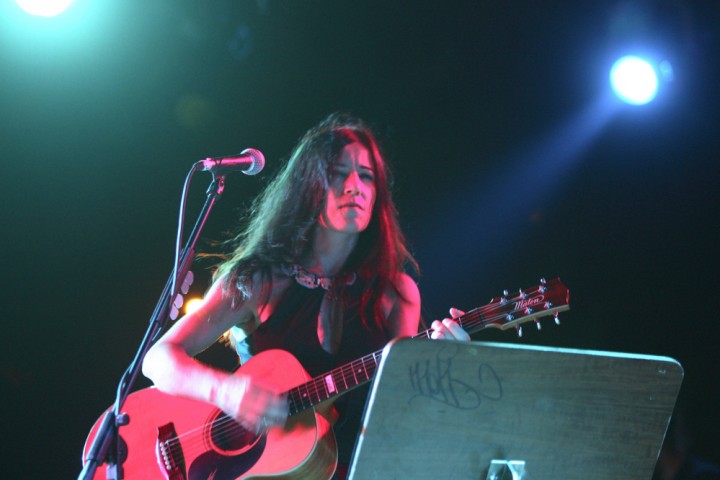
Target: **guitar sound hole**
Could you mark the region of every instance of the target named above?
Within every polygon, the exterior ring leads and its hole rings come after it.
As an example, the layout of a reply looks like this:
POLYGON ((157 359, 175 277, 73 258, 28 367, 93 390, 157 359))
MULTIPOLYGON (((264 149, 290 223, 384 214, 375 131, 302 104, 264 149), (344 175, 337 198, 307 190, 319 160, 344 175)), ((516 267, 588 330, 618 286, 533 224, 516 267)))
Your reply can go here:
POLYGON ((245 428, 226 415, 222 414, 217 417, 213 423, 211 431, 211 438, 213 443, 219 450, 235 452, 245 450, 255 444, 259 437, 256 433, 245 428))

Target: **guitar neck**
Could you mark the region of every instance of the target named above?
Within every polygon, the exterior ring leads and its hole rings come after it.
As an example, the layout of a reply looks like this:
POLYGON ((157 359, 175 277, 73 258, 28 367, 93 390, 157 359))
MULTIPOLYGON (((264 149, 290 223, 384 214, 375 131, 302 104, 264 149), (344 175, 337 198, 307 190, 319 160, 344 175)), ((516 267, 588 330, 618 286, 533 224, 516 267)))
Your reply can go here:
MULTIPOLYGON (((324 401, 334 398, 368 382, 373 379, 382 358, 383 350, 379 350, 328 372, 292 389, 287 392, 291 415, 312 407, 324 401)), ((413 338, 430 338, 432 330, 427 330, 412 337, 413 338)))
POLYGON ((368 382, 373 378, 382 357, 382 349, 353 361, 315 378, 288 391, 289 413, 293 415, 322 402, 336 397, 368 382))
MULTIPOLYGON (((511 297, 506 292, 504 296, 495 298, 487 305, 470 311, 455 319, 469 335, 490 327, 499 328, 504 330, 541 317, 556 314, 569 309, 569 292, 558 278, 533 288, 519 291, 516 295, 511 297)), ((382 358, 383 350, 379 350, 337 368, 289 390, 287 394, 291 415, 295 414, 345 393, 372 380, 382 358)), ((419 333, 411 338, 430 338, 433 330, 429 329, 419 333)))

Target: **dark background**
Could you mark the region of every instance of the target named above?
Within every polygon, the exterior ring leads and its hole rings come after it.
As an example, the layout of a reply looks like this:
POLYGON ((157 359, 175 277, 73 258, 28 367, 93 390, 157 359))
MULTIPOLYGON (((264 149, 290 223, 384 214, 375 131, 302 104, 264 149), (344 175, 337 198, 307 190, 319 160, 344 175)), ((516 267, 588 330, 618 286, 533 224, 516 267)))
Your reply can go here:
MULTIPOLYGON (((3 325, 0 373, 2 400, 2 469, 9 478, 71 478, 79 474, 81 449, 91 425, 114 398, 115 386, 139 344, 171 268, 182 180, 194 161, 254 147, 266 154, 267 169, 254 178, 234 173, 204 232, 204 240, 220 239, 281 164, 303 132, 332 111, 352 111, 375 126, 393 164, 399 217, 423 270, 419 280, 426 320, 444 317, 448 307, 473 308, 506 289, 531 287, 542 277, 560 276, 572 291, 572 308, 559 328, 546 321, 541 333, 529 328, 520 340, 511 332, 481 332, 474 339, 671 356, 686 369, 681 398, 697 440, 694 452, 720 464, 717 297, 719 174, 718 106, 720 5, 713 1, 449 1, 308 2, 152 0, 137 2, 79 0, 67 14, 52 20, 29 18, 7 1, 0 12, 0 124, 3 325), (670 62, 674 75, 664 77, 657 100, 644 108, 622 105, 610 96, 607 77, 610 64, 622 54, 639 52, 670 62)), ((198 173, 192 185, 187 218, 194 220, 211 177, 198 173)), ((200 294, 207 285, 207 270, 197 267, 195 289, 200 294)))

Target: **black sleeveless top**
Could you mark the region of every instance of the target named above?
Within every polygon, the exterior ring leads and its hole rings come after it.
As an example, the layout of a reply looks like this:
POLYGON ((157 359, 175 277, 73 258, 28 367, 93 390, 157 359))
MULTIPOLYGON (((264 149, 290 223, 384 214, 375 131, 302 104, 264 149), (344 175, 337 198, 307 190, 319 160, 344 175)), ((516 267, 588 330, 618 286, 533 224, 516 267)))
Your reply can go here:
MULTIPOLYGON (((333 355, 325 350, 318 339, 317 324, 321 306, 327 292, 321 288, 310 289, 293 281, 284 293, 271 316, 256 329, 254 333, 236 344, 237 351, 243 363, 253 355, 269 349, 281 349, 292 353, 313 378, 334 368, 358 359, 372 352, 381 350, 391 338, 390 331, 382 332, 364 327, 359 314, 360 298, 363 289, 360 281, 345 288, 342 336, 337 354, 333 355)), ((334 404, 341 416, 333 427, 338 447, 338 460, 341 465, 349 465, 360 425, 369 389, 369 383, 339 397, 334 404)), ((366 317, 372 323, 371 306, 366 317)))

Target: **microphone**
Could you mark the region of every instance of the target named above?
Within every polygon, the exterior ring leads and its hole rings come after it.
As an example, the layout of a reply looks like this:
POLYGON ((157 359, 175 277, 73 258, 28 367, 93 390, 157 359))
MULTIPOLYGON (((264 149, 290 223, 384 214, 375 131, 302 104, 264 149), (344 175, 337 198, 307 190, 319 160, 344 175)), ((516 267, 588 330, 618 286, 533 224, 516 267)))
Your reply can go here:
POLYGON ((196 162, 195 167, 203 171, 209 171, 213 172, 224 171, 233 171, 238 170, 247 175, 255 175, 262 171, 265 165, 265 159, 263 154, 258 150, 251 148, 243 150, 238 156, 209 158, 196 162))

